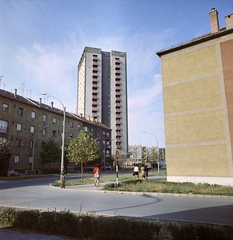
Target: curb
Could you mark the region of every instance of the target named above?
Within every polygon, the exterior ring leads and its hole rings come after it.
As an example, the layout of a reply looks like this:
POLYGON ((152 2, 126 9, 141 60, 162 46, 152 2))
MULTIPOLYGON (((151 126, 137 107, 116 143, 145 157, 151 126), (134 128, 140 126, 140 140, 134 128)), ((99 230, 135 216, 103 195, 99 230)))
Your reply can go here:
POLYGON ((97 190, 98 189, 82 189, 86 186, 91 186, 89 185, 81 185, 81 187, 78 186, 80 185, 74 186, 69 186, 64 189, 60 189, 59 187, 55 187, 50 184, 50 187, 53 188, 63 190, 82 192, 106 193, 119 194, 124 195, 122 194, 135 195, 141 195, 160 196, 167 196, 178 197, 197 198, 209 198, 220 199, 233 200, 233 196, 217 195, 211 195, 195 194, 189 193, 191 194, 172 193, 151 192, 137 192, 119 191, 115 191, 103 190, 102 187, 97 190))

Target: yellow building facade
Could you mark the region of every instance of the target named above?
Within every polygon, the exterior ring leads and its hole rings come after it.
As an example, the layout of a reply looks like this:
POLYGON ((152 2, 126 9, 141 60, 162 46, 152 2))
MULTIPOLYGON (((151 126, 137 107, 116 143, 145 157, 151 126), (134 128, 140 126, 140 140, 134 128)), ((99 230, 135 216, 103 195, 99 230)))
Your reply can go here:
POLYGON ((207 183, 214 184, 229 185, 233 186, 233 14, 226 16, 226 27, 221 29, 218 26, 218 12, 213 8, 210 13, 210 17, 212 32, 211 33, 173 48, 157 52, 157 55, 161 58, 164 107, 165 139, 166 145, 167 181, 184 182, 207 183))

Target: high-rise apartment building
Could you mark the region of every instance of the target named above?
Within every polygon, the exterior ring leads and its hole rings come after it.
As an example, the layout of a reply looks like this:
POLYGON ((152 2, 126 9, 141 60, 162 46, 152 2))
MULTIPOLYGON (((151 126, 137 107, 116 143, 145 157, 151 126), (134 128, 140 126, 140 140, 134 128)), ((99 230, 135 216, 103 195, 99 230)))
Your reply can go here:
MULTIPOLYGON (((99 48, 85 47, 78 66, 77 104, 77 114, 96 119, 112 129, 112 138, 110 141, 112 146, 112 154, 114 157, 117 149, 119 152, 119 160, 126 160, 128 148, 128 128, 127 93, 127 60, 125 52, 112 51, 110 52, 103 51, 99 48)), ((110 139, 103 138, 104 143, 110 139)))

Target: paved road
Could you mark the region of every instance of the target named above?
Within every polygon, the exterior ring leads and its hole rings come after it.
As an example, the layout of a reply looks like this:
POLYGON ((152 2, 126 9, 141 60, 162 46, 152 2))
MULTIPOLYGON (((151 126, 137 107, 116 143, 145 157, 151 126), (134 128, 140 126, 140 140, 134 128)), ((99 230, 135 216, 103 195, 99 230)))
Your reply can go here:
POLYGON ((0 182, 0 206, 10 206, 28 208, 67 210, 74 212, 87 212, 105 215, 127 216, 147 218, 157 219, 186 221, 219 224, 229 225, 233 226, 233 198, 207 197, 203 196, 197 197, 190 195, 150 194, 152 193, 129 193, 107 192, 92 185, 71 187, 64 189, 50 187, 50 183, 56 179, 47 178, 45 179, 35 179, 16 181, 0 182))

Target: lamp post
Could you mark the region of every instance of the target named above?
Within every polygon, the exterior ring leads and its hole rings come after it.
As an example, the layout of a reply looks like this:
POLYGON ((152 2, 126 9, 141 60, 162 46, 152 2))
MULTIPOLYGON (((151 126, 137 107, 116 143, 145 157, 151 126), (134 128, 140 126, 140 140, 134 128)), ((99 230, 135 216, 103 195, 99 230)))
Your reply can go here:
POLYGON ((62 148, 61 163, 61 170, 64 166, 64 150, 65 134, 65 108, 62 102, 57 98, 51 95, 47 94, 43 92, 40 93, 40 94, 49 96, 59 101, 61 104, 63 108, 63 127, 62 142, 62 148))
POLYGON ((144 131, 141 132, 146 133, 151 135, 156 139, 157 145, 157 149, 158 163, 158 173, 159 171, 159 149, 158 140, 155 135, 154 135, 151 133, 144 131))
POLYGON ((35 140, 38 133, 44 129, 48 128, 50 126, 48 125, 44 127, 35 133, 33 142, 33 146, 32 159, 32 171, 34 171, 34 158, 35 144, 35 140))

